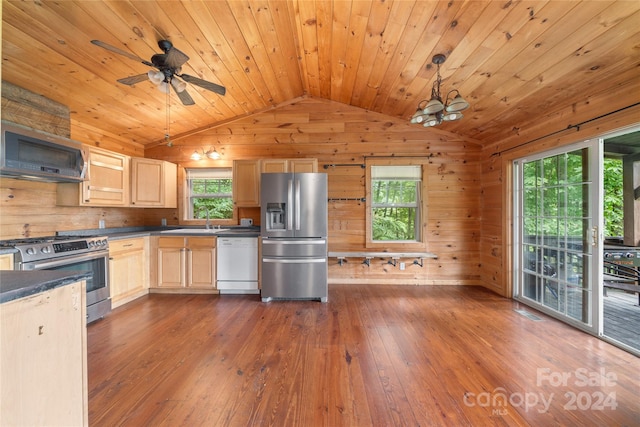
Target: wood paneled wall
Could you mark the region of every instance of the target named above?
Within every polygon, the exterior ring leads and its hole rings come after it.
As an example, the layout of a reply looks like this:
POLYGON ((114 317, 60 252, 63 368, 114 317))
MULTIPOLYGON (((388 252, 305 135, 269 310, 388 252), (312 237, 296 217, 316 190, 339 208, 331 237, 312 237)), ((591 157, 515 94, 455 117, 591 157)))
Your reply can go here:
POLYGON ((56 206, 56 184, 12 179, 2 177, 0 181, 0 199, 2 204, 0 210, 0 240, 31 237, 52 236, 57 231, 63 231, 83 229, 98 229, 99 220, 105 220, 106 228, 119 227, 140 226, 144 225, 144 216, 143 209, 131 208, 64 207, 56 206))
MULTIPOLYGON (((263 158, 318 158, 319 171, 328 173, 329 198, 365 198, 365 170, 360 167, 367 157, 406 156, 428 158, 428 179, 425 185, 425 196, 428 201, 428 251, 436 253, 439 259, 425 262, 423 267, 411 264, 412 260, 407 260, 407 269, 402 271, 383 260, 373 260, 369 267, 354 259, 341 267, 331 259, 329 273, 331 281, 405 284, 480 284, 480 263, 481 179, 480 146, 476 142, 463 139, 442 129, 427 129, 404 121, 335 102, 312 98, 305 98, 269 111, 175 139, 173 148, 162 145, 145 150, 146 157, 168 160, 186 166, 216 166, 216 161, 193 162, 188 158, 195 149, 214 147, 223 154, 223 160, 263 158), (335 164, 350 164, 354 166, 327 166, 335 164)), ((329 202, 329 247, 331 251, 365 250, 365 203, 349 200, 329 202)))
MULTIPOLYGON (((54 235, 56 231, 98 228, 99 220, 105 220, 106 227, 144 226, 144 213, 142 209, 120 208, 62 207, 56 206, 56 184, 27 181, 0 177, 0 240, 54 235)), ((72 126, 68 108, 43 97, 6 82, 2 82, 2 119, 23 125, 31 128, 74 139, 89 145, 99 146, 133 156, 143 156, 142 146, 119 144, 116 137, 95 131, 88 133, 86 127, 72 126)))
POLYGON ((557 147, 604 136, 608 133, 615 132, 640 124, 640 105, 638 105, 638 93, 640 93, 640 81, 630 81, 625 85, 621 86, 617 92, 606 92, 597 97, 586 99, 583 103, 569 106, 564 111, 542 118, 535 129, 514 130, 514 134, 506 139, 484 147, 482 157, 482 236, 480 248, 481 278, 481 285, 507 297, 512 296, 513 285, 511 265, 511 242, 512 206, 511 200, 512 188, 511 166, 514 160, 535 153, 546 151, 557 147))

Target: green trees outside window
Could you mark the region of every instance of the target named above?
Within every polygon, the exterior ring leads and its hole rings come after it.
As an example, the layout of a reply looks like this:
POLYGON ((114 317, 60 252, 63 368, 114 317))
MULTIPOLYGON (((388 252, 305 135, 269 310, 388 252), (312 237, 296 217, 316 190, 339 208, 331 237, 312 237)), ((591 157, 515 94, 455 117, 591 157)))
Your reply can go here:
POLYGON ((604 173, 603 177, 604 187, 604 235, 608 237, 614 237, 623 236, 624 232, 623 225, 624 225, 623 196, 623 164, 620 159, 610 158, 604 158, 604 173))
POLYGON ((372 226, 373 240, 396 241, 418 241, 419 219, 419 181, 409 180, 372 180, 372 211, 373 221, 372 226))
POLYGON ((189 219, 206 219, 208 213, 209 219, 229 219, 233 218, 232 184, 231 169, 195 169, 187 171, 187 181, 189 193, 189 219))

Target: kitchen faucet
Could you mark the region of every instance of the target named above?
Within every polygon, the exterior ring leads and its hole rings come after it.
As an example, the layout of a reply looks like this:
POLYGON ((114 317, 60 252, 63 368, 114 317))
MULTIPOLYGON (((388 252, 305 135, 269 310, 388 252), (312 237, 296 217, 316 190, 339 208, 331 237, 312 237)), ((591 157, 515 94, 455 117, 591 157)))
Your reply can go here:
POLYGON ((205 227, 208 231, 211 227, 209 216, 209 213, 207 209, 206 214, 206 218, 205 227))

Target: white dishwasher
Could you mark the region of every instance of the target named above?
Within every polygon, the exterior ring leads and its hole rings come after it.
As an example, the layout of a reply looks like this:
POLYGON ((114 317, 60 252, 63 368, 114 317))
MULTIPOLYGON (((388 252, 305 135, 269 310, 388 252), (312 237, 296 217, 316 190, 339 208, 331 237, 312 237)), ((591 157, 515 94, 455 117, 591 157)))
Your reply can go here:
POLYGON ((221 294, 258 294, 258 237, 217 237, 217 287, 221 294))

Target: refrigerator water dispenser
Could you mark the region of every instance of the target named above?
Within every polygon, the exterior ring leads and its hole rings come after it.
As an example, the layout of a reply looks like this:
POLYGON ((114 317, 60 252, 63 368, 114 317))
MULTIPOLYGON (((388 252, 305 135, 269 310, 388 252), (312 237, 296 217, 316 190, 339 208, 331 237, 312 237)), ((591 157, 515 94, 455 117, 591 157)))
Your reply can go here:
POLYGON ((286 230, 286 203, 268 203, 266 209, 267 213, 266 218, 266 226, 267 230, 286 230))

